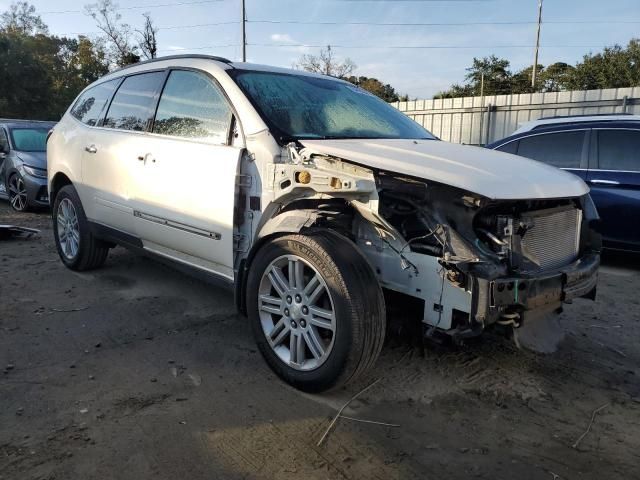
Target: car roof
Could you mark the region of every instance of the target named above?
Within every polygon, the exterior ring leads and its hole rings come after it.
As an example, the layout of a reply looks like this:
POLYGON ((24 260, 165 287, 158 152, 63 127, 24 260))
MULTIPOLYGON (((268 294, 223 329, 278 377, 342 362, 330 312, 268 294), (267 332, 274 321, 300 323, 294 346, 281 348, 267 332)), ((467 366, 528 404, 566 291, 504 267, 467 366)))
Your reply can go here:
MULTIPOLYGON (((153 64, 163 62, 175 60, 209 60, 218 63, 220 67, 226 70, 246 70, 301 75, 320 78, 328 78, 336 81, 348 83, 341 79, 303 70, 285 68, 268 65, 245 62, 235 62, 223 57, 199 54, 183 54, 175 55, 163 56, 129 65, 113 71, 106 75, 113 79, 114 74, 123 73, 132 68, 148 64, 151 69, 153 64)), ((142 70, 138 69, 137 73, 142 70)))
POLYGON ((546 117, 524 123, 512 134, 517 134, 534 130, 548 126, 559 125, 580 124, 598 122, 604 122, 633 121, 640 122, 640 115, 622 114, 607 114, 562 116, 546 117))
POLYGON ((601 116, 598 120, 586 122, 558 123, 542 124, 534 129, 523 131, 517 130, 511 135, 486 145, 486 148, 494 149, 505 144, 515 140, 533 135, 544 134, 565 131, 591 129, 635 129, 640 130, 640 117, 636 120, 626 120, 632 116, 626 116, 625 119, 611 120, 603 120, 601 116))
POLYGON ((18 119, 12 119, 0 118, 0 124, 10 128, 25 127, 52 127, 58 122, 54 121, 30 120, 18 119))

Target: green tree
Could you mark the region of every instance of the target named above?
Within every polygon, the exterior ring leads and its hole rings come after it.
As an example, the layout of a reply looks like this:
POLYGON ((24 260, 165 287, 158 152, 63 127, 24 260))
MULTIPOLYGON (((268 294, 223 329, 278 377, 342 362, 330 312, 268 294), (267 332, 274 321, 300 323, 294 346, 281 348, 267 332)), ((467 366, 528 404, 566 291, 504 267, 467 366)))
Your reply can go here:
POLYGON ((46 26, 38 21, 39 17, 31 5, 23 3, 13 5, 0 18, 11 19, 0 32, 0 112, 0 116, 37 119, 58 119, 81 90, 87 85, 108 72, 108 66, 103 49, 85 37, 76 39, 64 38, 48 35, 46 26))
POLYGON ((466 69, 467 73, 465 77, 472 87, 475 95, 480 95, 482 88, 485 95, 497 95, 511 92, 511 73, 509 69, 510 63, 508 60, 496 57, 495 55, 479 59, 474 57, 472 66, 466 69))
POLYGON ((0 30, 9 33, 17 33, 25 35, 48 34, 48 29, 42 20, 40 16, 36 14, 36 11, 34 6, 25 1, 10 4, 9 10, 0 15, 0 30))
POLYGON ((548 66, 541 72, 539 77, 542 83, 542 90, 546 92, 556 92, 568 89, 568 83, 572 75, 573 75, 574 67, 564 62, 557 62, 548 66))
POLYGON ((13 33, 2 32, 0 36, 0 86, 0 112, 3 117, 45 119, 50 118, 49 106, 52 95, 52 87, 46 65, 40 60, 30 44, 27 37, 13 33))
POLYGON ((401 95, 389 84, 385 84, 378 79, 362 76, 350 76, 345 78, 349 82, 362 88, 377 96, 387 102, 406 101, 408 97, 405 95, 401 95))
POLYGON ((632 39, 626 48, 619 45, 605 48, 601 53, 584 55, 582 62, 578 63, 567 78, 566 88, 579 90, 640 86, 640 39, 632 39))
POLYGON ((110 63, 114 66, 124 66, 130 64, 140 62, 139 48, 134 42, 132 29, 128 24, 120 22, 122 17, 118 12, 119 4, 110 0, 99 0, 97 3, 86 5, 85 9, 88 15, 94 19, 98 28, 103 32, 103 39, 108 48, 108 55, 110 63))
POLYGON ((536 83, 536 88, 532 87, 531 83, 532 77, 533 67, 532 65, 513 74, 510 79, 511 88, 510 93, 516 94, 523 93, 530 93, 542 90, 541 89, 543 84, 542 76, 544 71, 544 66, 540 65, 537 66, 536 83))

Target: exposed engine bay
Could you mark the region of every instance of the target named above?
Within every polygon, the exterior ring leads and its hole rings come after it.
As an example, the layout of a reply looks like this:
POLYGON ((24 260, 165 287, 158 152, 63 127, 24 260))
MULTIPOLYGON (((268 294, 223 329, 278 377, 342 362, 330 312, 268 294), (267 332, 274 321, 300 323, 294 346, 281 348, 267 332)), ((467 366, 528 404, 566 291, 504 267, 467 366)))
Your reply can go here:
POLYGON ((577 297, 595 298, 600 238, 593 228, 598 216, 588 194, 579 197, 523 200, 497 200, 438 182, 371 168, 290 144, 283 162, 274 166, 273 204, 279 208, 268 221, 263 218, 258 230, 266 224, 259 235, 282 229, 293 231, 316 227, 336 229, 353 240, 367 257, 383 289, 390 293, 386 302, 393 302, 401 314, 418 311, 426 333, 444 333, 458 340, 477 335, 493 324, 517 328, 538 316, 560 311, 563 303, 577 297))
POLYGON ((396 176, 381 172, 377 176, 380 205, 379 213, 405 238, 406 244, 398 254, 403 256, 404 271, 412 270, 416 276, 435 260, 440 268, 440 292, 431 290, 425 298, 424 322, 457 335, 471 335, 494 323, 518 327, 535 309, 558 310, 564 302, 575 296, 595 296, 595 274, 598 264, 599 238, 593 234, 590 224, 596 217, 588 196, 574 199, 504 201, 492 200, 445 185, 396 176))

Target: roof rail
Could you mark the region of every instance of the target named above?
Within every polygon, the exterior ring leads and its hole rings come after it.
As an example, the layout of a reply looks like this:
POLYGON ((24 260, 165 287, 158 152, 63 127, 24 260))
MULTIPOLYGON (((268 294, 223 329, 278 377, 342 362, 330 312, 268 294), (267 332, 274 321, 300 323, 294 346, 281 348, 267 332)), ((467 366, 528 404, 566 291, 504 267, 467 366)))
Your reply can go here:
POLYGON ((228 64, 232 64, 232 61, 223 57, 207 55, 203 54, 181 54, 177 55, 172 55, 160 57, 155 58, 139 62, 122 67, 109 73, 114 73, 134 67, 141 65, 162 61, 168 60, 181 59, 203 59, 216 61, 228 64))
POLYGON ((57 122, 57 120, 36 120, 26 119, 4 118, 0 118, 0 123, 50 123, 54 122, 53 123, 57 122))
POLYGON ((566 118, 566 119, 586 117, 612 116, 625 115, 634 115, 630 112, 621 112, 619 113, 610 113, 588 114, 564 115, 546 117, 542 117, 538 119, 539 121, 551 119, 561 119, 566 118))

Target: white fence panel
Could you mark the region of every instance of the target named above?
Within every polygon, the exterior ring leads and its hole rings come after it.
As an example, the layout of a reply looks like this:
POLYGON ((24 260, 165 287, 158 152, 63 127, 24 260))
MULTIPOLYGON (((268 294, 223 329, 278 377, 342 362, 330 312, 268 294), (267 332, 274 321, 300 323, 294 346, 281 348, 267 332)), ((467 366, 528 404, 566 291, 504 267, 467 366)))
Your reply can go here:
POLYGON ((448 99, 435 99, 393 103, 394 106, 443 140, 458 143, 477 145, 483 145, 508 136, 523 123, 543 117, 598 114, 629 113, 640 115, 640 87, 628 88, 505 95, 448 99))

